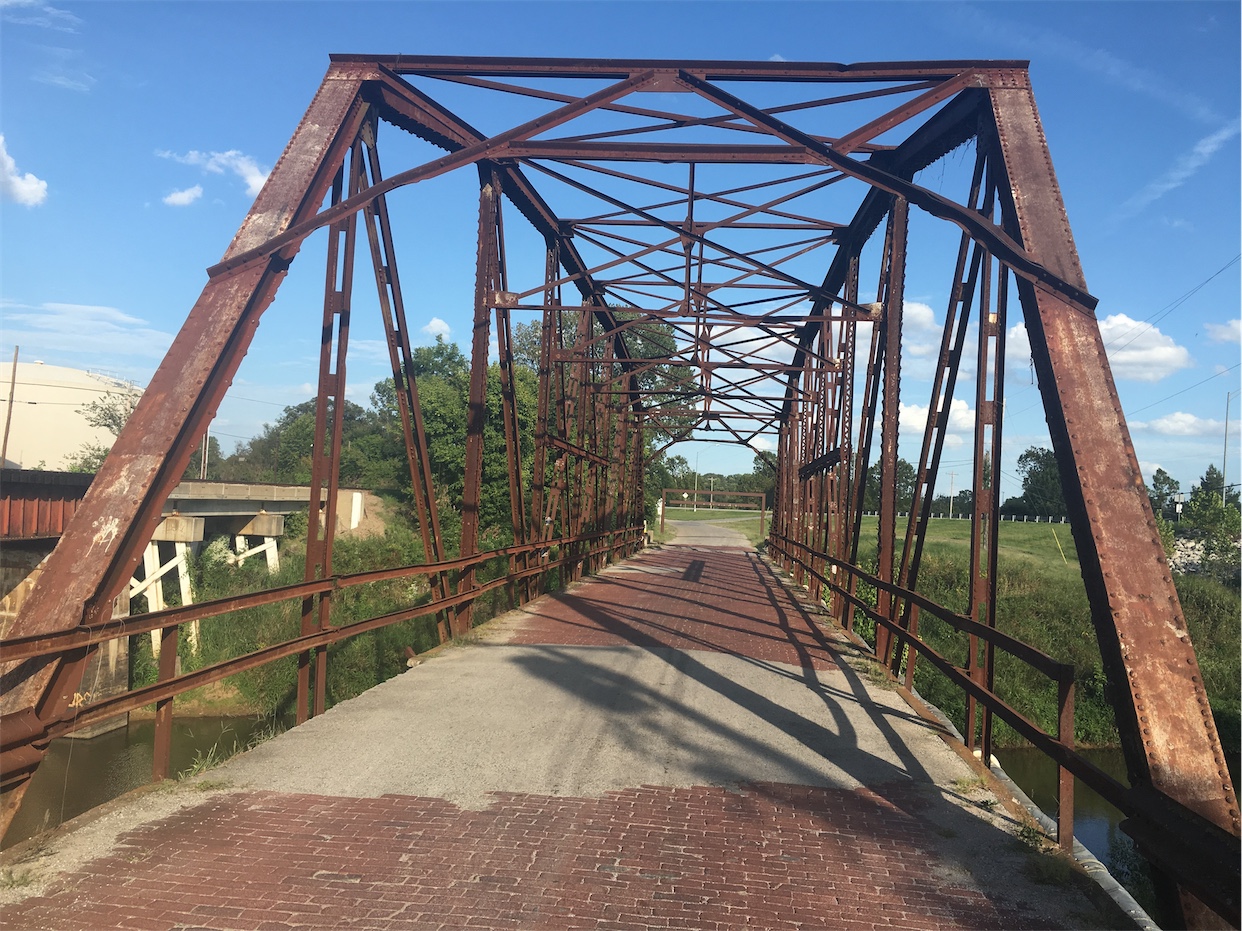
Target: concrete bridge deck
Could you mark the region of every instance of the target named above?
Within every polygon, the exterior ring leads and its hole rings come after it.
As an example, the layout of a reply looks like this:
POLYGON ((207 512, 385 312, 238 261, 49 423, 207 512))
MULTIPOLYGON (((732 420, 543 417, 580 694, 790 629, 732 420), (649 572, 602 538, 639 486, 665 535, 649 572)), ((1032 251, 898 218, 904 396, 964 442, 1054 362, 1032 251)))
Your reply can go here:
POLYGON ((7 851, 2 864, 14 882, 0 892, 0 925, 7 928, 280 929, 297 927, 570 929, 725 928, 1085 928, 1108 922, 1075 885, 1040 885, 1037 855, 1015 835, 1020 823, 983 786, 969 766, 895 692, 873 684, 841 634, 819 626, 745 542, 686 522, 676 545, 650 550, 561 595, 542 598, 482 629, 478 643, 443 650, 410 671, 195 780, 119 800, 48 840, 7 851))

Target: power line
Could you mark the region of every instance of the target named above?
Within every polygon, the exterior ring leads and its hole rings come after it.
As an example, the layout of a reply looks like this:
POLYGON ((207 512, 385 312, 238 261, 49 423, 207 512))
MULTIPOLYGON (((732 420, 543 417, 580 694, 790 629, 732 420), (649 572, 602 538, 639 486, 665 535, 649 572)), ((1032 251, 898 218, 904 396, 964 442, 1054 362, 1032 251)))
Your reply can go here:
POLYGON ((1115 348, 1123 349, 1139 338, 1145 331, 1151 328, 1175 309, 1180 306, 1210 282, 1242 259, 1242 253, 1230 260, 1227 264, 1166 306, 1148 317, 1141 325, 1130 331, 1121 334, 1105 345, 1105 349, 1113 347, 1116 342, 1134 332, 1134 336, 1125 343, 1115 348))
POLYGON ((1242 362, 1235 364, 1224 370, 1176 392, 1142 407, 1128 412, 1132 415, 1155 406, 1189 391, 1212 380, 1237 369, 1242 366, 1242 362))

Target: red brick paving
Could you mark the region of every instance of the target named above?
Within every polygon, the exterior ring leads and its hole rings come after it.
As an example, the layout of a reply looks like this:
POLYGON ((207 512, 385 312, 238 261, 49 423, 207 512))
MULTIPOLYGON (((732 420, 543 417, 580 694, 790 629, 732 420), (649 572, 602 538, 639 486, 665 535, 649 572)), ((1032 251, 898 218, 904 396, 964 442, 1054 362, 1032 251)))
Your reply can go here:
POLYGON ((668 547, 642 554, 587 584, 527 606, 530 616, 509 642, 519 644, 553 644, 603 646, 627 645, 721 652, 767 661, 821 669, 835 668, 835 661, 823 635, 795 605, 754 551, 668 547))
MULTIPOLYGON (((397 929, 433 928, 578 929, 907 929, 1048 927, 1039 920, 969 889, 943 885, 935 876, 934 830, 920 820, 918 786, 908 783, 849 790, 760 783, 742 790, 642 786, 592 799, 499 793, 486 811, 464 810, 443 799, 400 796, 353 798, 249 792, 227 793, 124 835, 112 852, 64 878, 46 894, 0 910, 0 926, 7 928, 243 929, 334 928, 397 929)), ((627 645, 717 651, 808 667, 829 668, 835 663, 824 639, 753 553, 677 547, 644 554, 626 569, 534 605, 511 642, 523 644, 627 645)))
POLYGON ((484 811, 463 810, 444 800, 398 796, 367 799, 252 793, 224 795, 126 835, 111 855, 90 864, 58 893, 0 911, 5 928, 264 929, 343 927, 378 929, 457 928, 535 929, 756 928, 925 929, 1033 927, 1030 917, 1006 911, 973 890, 927 883, 925 832, 912 797, 904 812, 891 801, 910 789, 885 786, 884 797, 874 793, 759 783, 746 789, 642 787, 591 799, 502 794, 484 811))

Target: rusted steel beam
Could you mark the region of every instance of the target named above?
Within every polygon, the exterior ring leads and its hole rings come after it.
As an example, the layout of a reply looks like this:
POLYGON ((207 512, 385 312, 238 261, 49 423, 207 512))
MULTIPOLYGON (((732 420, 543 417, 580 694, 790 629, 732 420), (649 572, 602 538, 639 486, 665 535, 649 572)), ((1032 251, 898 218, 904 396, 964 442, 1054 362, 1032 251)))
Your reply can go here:
POLYGON ((579 459, 585 460, 599 465, 608 466, 611 461, 603 456, 589 450, 573 444, 558 437, 548 439, 548 445, 554 448, 559 449, 579 459))
POLYGON ((556 240, 548 239, 545 248, 545 308, 542 315, 538 372, 538 397, 536 421, 534 431, 534 459, 532 469, 530 531, 529 540, 547 540, 552 529, 545 516, 545 502, 547 498, 547 460, 549 428, 555 426, 552 420, 552 391, 554 387, 551 358, 554 338, 559 344, 559 332, 556 326, 557 314, 555 305, 559 300, 558 289, 552 285, 560 266, 556 240))
MULTIPOLYGON (((967 90, 954 97, 891 152, 878 153, 870 159, 894 176, 909 180, 920 170, 975 136, 981 114, 989 104, 985 91, 967 90)), ((887 213, 892 199, 886 191, 872 187, 865 196, 846 229, 839 233, 837 250, 821 285, 821 292, 840 295, 856 272, 857 257, 887 213)), ((792 359, 797 362, 813 338, 815 328, 808 323, 800 338, 801 346, 792 359)), ((816 302, 811 315, 827 312, 831 304, 816 302)))
MULTIPOLYGON (((490 298, 499 288, 497 278, 498 221, 499 191, 496 177, 489 162, 479 166, 480 184, 477 260, 471 347, 471 360, 465 443, 465 467, 462 500, 460 555, 469 556, 478 553, 479 515, 483 476, 483 447, 486 417, 486 402, 491 311, 490 298)), ((457 638, 470 631, 472 603, 467 602, 461 606, 452 621, 452 634, 457 638)), ((458 583, 458 594, 469 592, 474 586, 475 572, 472 568, 463 573, 458 583)))
MULTIPOLYGON (((898 434, 900 399, 901 347, 908 212, 908 204, 900 198, 894 198, 887 238, 882 298, 884 313, 881 325, 883 345, 883 386, 880 431, 880 492, 878 524, 877 576, 888 583, 894 581, 895 536, 898 505, 896 497, 896 472, 898 460, 898 434)), ((888 628, 876 628, 876 652, 882 663, 888 661, 891 642, 888 628)), ((877 594, 877 611, 891 619, 899 607, 885 589, 877 594)))
MULTIPOLYGON (((365 221, 385 336, 393 375, 394 389, 405 445, 407 465, 426 561, 442 562, 446 556, 435 493, 428 443, 419 397, 404 301, 386 199, 381 195, 364 211, 365 221)), ((372 183, 382 179, 375 135, 375 123, 374 118, 362 127, 362 139, 367 148, 367 168, 372 183)), ((433 597, 442 598, 449 592, 447 576, 437 575, 430 580, 433 597)), ((443 615, 438 621, 438 635, 441 642, 448 638, 449 618, 443 615)))
POLYGON ((832 146, 837 153, 844 154, 854 151, 880 134, 936 105, 970 87, 986 87, 986 78, 975 70, 965 70, 956 76, 941 83, 917 97, 903 104, 886 114, 839 138, 832 146))
MULTIPOLYGON (((45 567, 45 578, 56 582, 37 586, 11 629, 15 636, 27 636, 69 629, 110 614, 112 597, 128 582, 161 515, 162 504, 180 478, 249 346, 254 331, 300 244, 300 240, 271 255, 269 259, 227 279, 209 281, 93 483, 73 521, 45 567)), ((315 214, 368 109, 357 92, 374 67, 334 65, 225 255, 241 254, 315 214)), ((55 662, 15 671, 7 662, 2 671, 20 681, 0 697, 0 710, 7 712, 42 704, 48 716, 57 717, 69 703, 81 670, 56 677, 55 662), (49 684, 65 681, 67 690, 48 695, 49 684)), ((6 830, 24 791, 25 782, 14 785, 0 797, 0 830, 6 830)))
POLYGON ((580 142, 560 140, 527 140, 507 144, 497 151, 496 157, 523 159, 622 161, 703 164, 822 164, 818 154, 799 146, 789 145, 748 145, 609 142, 580 142))
MULTIPOLYGON (((948 428, 948 421, 978 277, 979 267, 983 260, 983 249, 976 245, 972 254, 970 237, 963 233, 960 240, 933 383, 916 476, 915 488, 898 577, 900 585, 916 589, 927 527, 933 504, 933 494, 948 428)), ((966 204, 973 207, 980 204, 985 160, 981 151, 976 158, 966 204)), ((907 601, 902 617, 902 628, 917 630, 917 606, 907 601)), ((908 655, 905 674, 907 686, 912 688, 916 655, 912 650, 908 655)), ((973 747, 973 705, 968 698, 967 745, 973 747)), ((900 652, 893 657, 892 670, 897 675, 902 659, 900 652)), ((994 210, 994 203, 988 200, 988 211, 994 210)), ((981 482, 971 488, 983 487, 981 482)), ((980 315, 986 315, 986 306, 980 315)))
MULTIPOLYGON (((466 122, 401 79, 396 72, 381 67, 381 78, 367 87, 379 104, 385 118, 456 154, 467 148, 486 149, 488 140, 466 122)), ((606 329, 613 329, 617 324, 604 300, 602 287, 596 284, 587 265, 563 229, 563 224, 519 169, 515 165, 504 164, 497 166, 505 194, 548 242, 558 242, 558 258, 586 303, 592 306, 606 329)), ((642 83, 641 77, 591 96, 591 105, 601 107, 642 83)), ((623 340, 617 340, 616 351, 619 358, 628 359, 628 353, 623 340)), ((546 116, 540 123, 539 132, 549 127, 550 122, 546 116)), ((582 106, 584 102, 574 98, 573 105, 582 106)))
MULTIPOLYGON (((346 382, 346 365, 352 297, 357 218, 356 212, 330 226, 325 277, 318 384, 316 394, 304 582, 331 576, 346 382)), ((298 657, 296 723, 326 710, 326 648, 319 648, 313 655, 309 652, 298 657)), ((358 137, 352 147, 347 171, 343 165, 333 185, 332 203, 358 192, 364 181, 362 140, 358 137)), ((304 635, 330 626, 331 596, 330 592, 303 600, 301 630, 304 635)))
POLYGON ((1038 262, 1005 231, 943 196, 876 167, 869 162, 854 161, 793 127, 738 98, 682 70, 678 78, 704 97, 770 130, 773 134, 794 144, 804 145, 817 151, 824 162, 879 189, 904 199, 933 216, 954 223, 984 244, 1016 273, 1031 282, 1039 289, 1048 291, 1088 312, 1094 310, 1097 300, 1082 288, 1038 262))
MULTIPOLYGON (((1081 566, 1131 780, 1152 785, 1236 836, 1241 828, 1238 802, 1220 744, 1196 658, 1154 520, 1096 320, 1059 295, 1033 287, 1028 279, 1019 278, 1018 287, 1034 362, 1081 566)), ((1029 84, 1025 82, 991 91, 995 136, 1006 175, 999 186, 1007 225, 1043 265, 1085 289, 1085 283, 1029 84)), ((1202 922, 1203 915, 1186 914, 1187 922, 1202 922)))

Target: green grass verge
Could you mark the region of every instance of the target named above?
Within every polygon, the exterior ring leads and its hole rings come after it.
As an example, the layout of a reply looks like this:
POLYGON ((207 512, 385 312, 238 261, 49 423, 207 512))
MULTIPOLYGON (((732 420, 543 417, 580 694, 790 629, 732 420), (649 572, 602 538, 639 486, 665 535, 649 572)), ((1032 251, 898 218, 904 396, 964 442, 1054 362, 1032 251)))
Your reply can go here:
MULTIPOLYGON (((1000 522, 998 529, 997 628, 1075 667, 1076 739, 1082 745, 1115 745, 1118 737, 1077 555, 1068 525, 1000 522)), ((1225 750, 1238 754, 1240 621, 1242 606, 1237 591, 1207 578, 1176 576, 1175 581, 1225 750)), ((932 520, 929 525, 916 591, 960 613, 968 613, 970 521, 932 520)), ((1049 732, 1055 732, 1057 706, 1056 685, 1021 662, 997 650, 995 681, 999 695, 1049 732)), ((916 665, 916 689, 945 712, 961 730, 965 725, 965 699, 962 692, 927 662, 916 665)), ((920 633, 932 647, 958 665, 966 664, 967 637, 924 613, 920 633)), ((876 518, 864 518, 859 564, 873 567, 875 558, 876 518)), ((1010 728, 998 724, 996 735, 999 746, 1018 744, 1022 742, 1010 728)), ((872 634, 863 623, 859 633, 872 634)))

